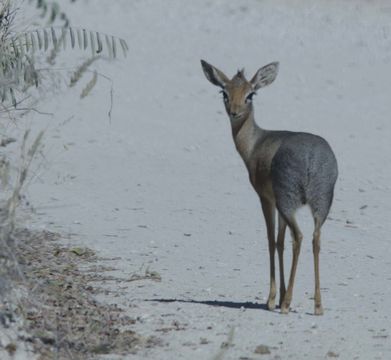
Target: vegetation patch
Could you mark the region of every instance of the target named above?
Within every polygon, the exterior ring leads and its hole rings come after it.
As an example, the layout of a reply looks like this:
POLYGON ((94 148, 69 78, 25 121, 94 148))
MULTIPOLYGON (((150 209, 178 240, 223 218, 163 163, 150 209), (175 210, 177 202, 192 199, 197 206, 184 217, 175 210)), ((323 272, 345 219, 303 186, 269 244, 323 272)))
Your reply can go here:
POLYGON ((25 295, 20 297, 17 302, 3 301, 0 310, 0 317, 7 317, 9 326, 18 319, 23 319, 19 325, 17 342, 0 345, 11 355, 24 343, 29 343, 33 352, 37 354, 39 359, 83 359, 94 358, 101 354, 117 354, 121 355, 135 353, 141 348, 158 346, 161 342, 158 338, 141 336, 132 330, 132 326, 137 320, 128 316, 117 306, 97 302, 94 297, 100 290, 90 284, 100 275, 94 272, 82 271, 79 267, 89 263, 94 264, 99 260, 92 250, 68 247, 60 244, 58 235, 47 231, 33 232, 25 229, 16 231, 13 238, 18 239, 18 245, 15 249, 20 270, 25 278, 12 285, 19 287, 25 295))

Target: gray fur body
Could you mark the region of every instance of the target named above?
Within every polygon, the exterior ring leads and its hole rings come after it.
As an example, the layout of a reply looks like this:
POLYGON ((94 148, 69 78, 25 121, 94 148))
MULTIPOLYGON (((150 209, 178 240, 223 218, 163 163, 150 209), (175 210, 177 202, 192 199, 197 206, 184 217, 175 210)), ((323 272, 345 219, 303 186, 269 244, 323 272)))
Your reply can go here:
POLYGON ((242 151, 239 141, 241 130, 245 126, 245 122, 237 126, 233 133, 235 144, 248 170, 251 183, 261 199, 266 198, 275 204, 280 213, 288 223, 296 210, 304 205, 309 205, 315 218, 322 224, 326 219, 332 204, 334 189, 338 174, 336 157, 327 141, 321 137, 310 133, 285 131, 273 131, 260 128, 250 117, 246 122, 252 123, 250 135, 246 135, 257 139, 254 143, 253 149, 247 154, 242 151))
POLYGON ((307 133, 283 132, 269 132, 268 136, 272 137, 276 136, 281 139, 281 144, 273 158, 271 165, 271 179, 277 207, 279 211, 286 220, 290 218, 293 212, 302 205, 308 204, 310 207, 314 216, 323 224, 329 212, 332 203, 335 184, 338 176, 337 163, 335 156, 330 146, 322 137, 307 133))

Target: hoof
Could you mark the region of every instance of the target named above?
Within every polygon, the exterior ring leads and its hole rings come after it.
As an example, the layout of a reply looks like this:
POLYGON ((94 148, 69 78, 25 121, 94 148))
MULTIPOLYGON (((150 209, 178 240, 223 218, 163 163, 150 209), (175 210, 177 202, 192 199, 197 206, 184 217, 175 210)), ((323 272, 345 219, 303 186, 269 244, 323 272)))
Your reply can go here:
POLYGON ((288 314, 289 312, 289 306, 282 304, 281 309, 281 314, 288 314))
POLYGON ((324 312, 322 307, 321 305, 319 306, 315 306, 315 308, 314 315, 315 315, 319 316, 324 314, 324 312))
POLYGON ((269 299, 267 302, 267 306, 268 310, 270 310, 271 311, 275 309, 275 299, 269 299))
POLYGON ((269 295, 269 299, 268 297, 266 305, 268 309, 269 310, 274 310, 276 307, 276 296, 269 295))

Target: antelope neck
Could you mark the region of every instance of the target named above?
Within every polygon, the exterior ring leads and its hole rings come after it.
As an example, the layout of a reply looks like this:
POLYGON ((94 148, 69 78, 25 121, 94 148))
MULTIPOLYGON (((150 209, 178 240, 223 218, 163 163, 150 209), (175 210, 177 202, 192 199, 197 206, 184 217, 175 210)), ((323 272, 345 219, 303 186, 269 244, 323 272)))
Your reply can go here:
POLYGON ((249 161, 254 148, 257 142, 262 136, 264 130, 259 127, 256 123, 254 119, 254 113, 252 109, 246 117, 236 122, 231 121, 232 131, 234 142, 237 150, 245 163, 247 164, 249 161))

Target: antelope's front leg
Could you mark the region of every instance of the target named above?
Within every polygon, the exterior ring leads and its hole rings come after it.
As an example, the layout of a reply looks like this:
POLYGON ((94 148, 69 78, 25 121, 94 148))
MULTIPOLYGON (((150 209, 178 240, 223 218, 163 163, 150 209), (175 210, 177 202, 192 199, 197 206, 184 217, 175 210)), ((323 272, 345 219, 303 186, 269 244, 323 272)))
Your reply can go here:
POLYGON ((275 251, 276 247, 275 238, 275 205, 265 198, 261 198, 262 208, 266 224, 268 240, 270 261, 270 290, 268 299, 267 306, 269 310, 274 310, 275 308, 276 289, 275 272, 275 251))

